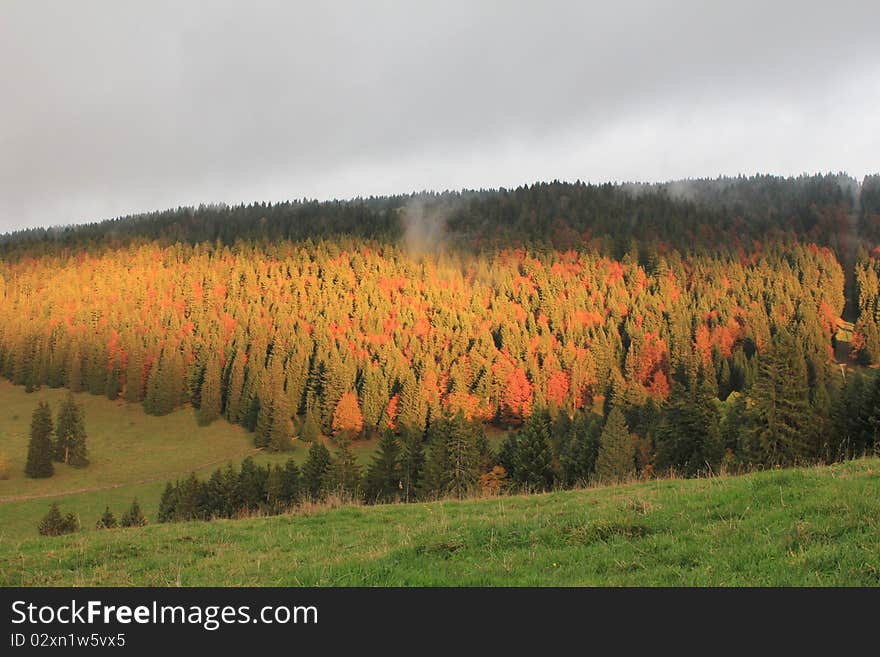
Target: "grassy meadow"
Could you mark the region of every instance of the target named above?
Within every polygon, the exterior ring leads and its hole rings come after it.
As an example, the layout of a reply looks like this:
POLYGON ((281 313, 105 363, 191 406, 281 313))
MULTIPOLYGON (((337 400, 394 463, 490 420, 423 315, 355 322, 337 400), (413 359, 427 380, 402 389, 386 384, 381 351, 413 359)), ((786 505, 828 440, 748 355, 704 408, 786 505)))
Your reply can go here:
MULTIPOLYGON (((82 469, 56 463, 54 476, 44 479, 29 479, 24 474, 32 412, 39 401, 48 401, 55 417, 66 390, 46 388, 27 394, 22 387, 0 380, 0 453, 7 461, 7 479, 0 479, 0 541, 37 535, 36 526, 53 501, 58 501, 63 511, 79 514, 84 530, 90 531, 107 504, 119 517, 136 496, 148 517, 154 521, 162 491, 166 480, 185 477, 193 470, 205 478, 215 469, 229 462, 238 463, 247 455, 254 455, 256 462, 295 460, 300 463, 306 459, 308 446, 298 441, 292 453, 266 454, 254 449, 251 434, 240 426, 219 419, 207 427, 198 426, 193 409, 186 407, 162 417, 148 416, 140 406, 83 393, 75 395, 77 403, 84 407, 90 465, 82 469)), ((376 441, 360 441, 352 446, 361 463, 368 463, 376 441)))
POLYGON ((0 539, 0 585, 311 585, 334 586, 387 585, 536 585, 540 586, 605 585, 880 585, 880 459, 873 458, 822 467, 770 471, 735 477, 683 480, 663 480, 587 490, 464 501, 364 507, 318 508, 292 515, 240 520, 170 524, 46 538, 0 539))

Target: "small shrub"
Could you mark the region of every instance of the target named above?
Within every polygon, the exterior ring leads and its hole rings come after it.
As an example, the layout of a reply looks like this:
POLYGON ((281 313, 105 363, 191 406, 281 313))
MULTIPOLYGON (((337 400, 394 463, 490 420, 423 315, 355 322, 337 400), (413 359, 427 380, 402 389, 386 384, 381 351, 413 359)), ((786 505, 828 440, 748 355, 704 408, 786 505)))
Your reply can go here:
POLYGON ((136 497, 132 503, 131 507, 124 513, 121 519, 121 527, 141 527, 147 525, 147 520, 142 512, 136 497))
POLYGON ((80 525, 78 517, 72 513, 62 516, 57 503, 53 503, 47 515, 42 519, 38 525, 38 531, 40 535, 49 536, 56 536, 64 534, 76 532, 80 529, 80 525))
POLYGON ((108 506, 96 524, 96 529, 112 529, 118 527, 118 523, 113 513, 108 506))

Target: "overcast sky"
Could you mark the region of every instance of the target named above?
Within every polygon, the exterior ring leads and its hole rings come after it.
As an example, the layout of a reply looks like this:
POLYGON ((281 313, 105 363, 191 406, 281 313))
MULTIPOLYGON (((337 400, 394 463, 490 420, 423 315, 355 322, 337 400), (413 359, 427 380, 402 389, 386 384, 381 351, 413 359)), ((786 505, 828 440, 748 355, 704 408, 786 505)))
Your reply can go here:
POLYGON ((475 2, 202 2, 53 2, 0 0, 0 230, 102 219, 129 213, 205 202, 328 198, 452 188, 509 187, 539 180, 656 180, 762 172, 785 174, 844 170, 858 177, 880 170, 880 2, 740 1, 475 2))

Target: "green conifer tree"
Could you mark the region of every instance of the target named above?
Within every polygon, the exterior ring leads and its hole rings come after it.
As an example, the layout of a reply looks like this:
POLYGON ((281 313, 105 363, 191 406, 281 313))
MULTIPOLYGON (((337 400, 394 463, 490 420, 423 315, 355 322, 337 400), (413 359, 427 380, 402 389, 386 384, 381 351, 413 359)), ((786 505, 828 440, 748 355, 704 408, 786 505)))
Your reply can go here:
POLYGON ((597 457, 596 476, 600 481, 610 483, 623 481, 635 475, 635 450, 625 418, 619 406, 615 405, 610 412, 600 437, 599 451, 597 457))
POLYGON ((121 392, 121 382, 122 374, 120 365, 118 361, 114 360, 107 374, 106 379, 104 393, 107 398, 111 400, 116 400, 121 392))
POLYGON ((61 515, 60 510, 57 503, 53 503, 48 513, 38 524, 38 531, 40 535, 49 536, 56 536, 64 534, 76 532, 80 529, 80 524, 79 519, 74 513, 69 513, 65 516, 61 515))
POLYGON ((198 423, 203 426, 209 425, 219 417, 221 412, 221 372, 220 361, 218 355, 212 355, 206 364, 200 392, 200 404, 197 413, 198 423))
POLYGON ((452 417, 443 417, 432 423, 428 431, 428 451, 425 462, 424 474, 421 484, 421 496, 428 498, 450 495, 459 498, 465 497, 475 489, 479 478, 479 457, 478 436, 473 426, 459 413, 452 417))
POLYGON ((805 361, 790 333, 782 329, 774 338, 768 350, 761 356, 757 378, 751 390, 750 396, 753 402, 749 415, 748 450, 751 461, 772 465, 789 465, 811 456, 810 447, 814 443, 812 434, 814 423, 809 398, 807 373, 805 361))
POLYGON ((392 502, 400 496, 402 487, 401 482, 400 446, 396 437, 392 431, 387 430, 382 432, 379 439, 376 452, 365 476, 365 497, 368 502, 392 502))
POLYGON ((322 441, 318 440, 312 444, 302 470, 302 479, 305 492, 311 499, 315 500, 322 499, 324 492, 324 484, 331 461, 330 453, 322 441))
POLYGON ((267 492, 267 502, 270 513, 280 513, 286 508, 287 504, 284 493, 284 470, 276 463, 270 470, 267 480, 266 488, 267 492))
POLYGON ((327 472, 327 476, 325 484, 326 491, 330 493, 338 493, 350 498, 355 498, 359 497, 362 481, 361 467, 358 463, 351 449, 351 440, 344 432, 335 437, 336 449, 327 472))
POLYGON ((268 447, 270 451, 278 452, 291 450, 294 447, 291 441, 293 430, 293 425, 290 408, 290 401, 280 382, 275 394, 273 416, 269 434, 268 447))
POLYGON ((310 407, 306 412, 301 431, 301 439, 307 442, 317 442, 321 435, 321 430, 317 412, 310 407))
POLYGON ((108 505, 96 524, 96 529, 112 529, 118 527, 118 521, 108 505))
POLYGON ((710 391, 703 387, 694 387, 687 389, 676 383, 654 434, 657 453, 657 467, 662 470, 673 469, 689 476, 706 471, 715 471, 724 454, 724 446, 720 428, 720 418, 714 397, 710 391))
POLYGON ((293 459, 288 459, 284 466, 283 479, 283 499, 287 505, 292 505, 299 502, 301 495, 301 477, 299 468, 293 459))
POLYGON ((400 474, 402 501, 412 502, 420 489, 425 460, 422 431, 403 429, 400 434, 401 447, 400 462, 400 474))
POLYGON ((225 410, 226 416, 229 421, 235 423, 239 422, 243 416, 244 411, 242 403, 243 389, 245 378, 245 363, 246 355, 240 350, 235 353, 229 366, 228 384, 227 385, 225 410))
POLYGON ((514 458, 515 462, 515 481, 520 485, 530 490, 539 491, 549 490, 553 485, 555 478, 555 473, 553 467, 553 455, 551 447, 550 416, 546 410, 540 410, 533 413, 519 434, 514 458))
POLYGON ((38 531, 40 535, 47 536, 56 536, 62 534, 65 523, 57 502, 53 502, 48 513, 42 518, 38 524, 38 531))
POLYGON ((76 467, 83 467, 89 464, 87 455, 86 438, 83 415, 83 409, 77 405, 72 393, 68 393, 59 410, 55 431, 56 438, 55 443, 55 459, 76 467))
POLYGON ((175 521, 176 513, 177 501, 179 497, 179 483, 177 482, 173 485, 168 481, 160 499, 158 514, 158 519, 161 523, 175 521))
POLYGON ((125 400, 130 403, 138 403, 142 401, 144 397, 144 383, 143 379, 144 369, 144 354, 140 348, 135 348, 129 353, 126 369, 125 391, 124 396, 125 400))
POLYGON ((30 435, 25 472, 29 478, 44 478, 52 476, 54 472, 54 467, 52 462, 54 449, 52 439, 53 427, 51 411, 47 403, 40 401, 32 416, 30 435))
POLYGON ((123 515, 120 523, 122 527, 141 527, 147 525, 147 520, 142 511, 136 497, 127 511, 123 515))

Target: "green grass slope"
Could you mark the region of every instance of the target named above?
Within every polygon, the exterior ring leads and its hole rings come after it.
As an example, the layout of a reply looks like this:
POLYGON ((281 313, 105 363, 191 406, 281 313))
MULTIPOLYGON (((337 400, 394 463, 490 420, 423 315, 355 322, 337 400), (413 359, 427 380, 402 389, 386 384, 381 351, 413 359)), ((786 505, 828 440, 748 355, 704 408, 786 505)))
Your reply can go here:
POLYGON ((52 539, 0 540, 0 585, 570 585, 879 585, 880 577, 880 459, 865 459, 832 466, 763 472, 740 477, 660 481, 591 490, 457 502, 329 509, 308 515, 149 526, 145 528, 85 533, 52 539))
MULTIPOLYGON (((64 511, 78 513, 85 529, 91 529, 107 504, 119 516, 136 496, 148 515, 154 517, 165 480, 187 476, 191 470, 208 476, 212 470, 229 462, 238 463, 246 455, 255 453, 251 435, 241 427, 219 420, 206 427, 198 426, 192 408, 183 408, 163 417, 148 416, 140 406, 82 393, 74 397, 84 407, 90 465, 82 469, 55 463, 55 475, 45 479, 28 479, 24 474, 32 412, 39 401, 48 401, 55 417, 67 391, 47 388, 28 395, 22 387, 0 380, 0 453, 9 463, 6 479, 0 479, 0 540, 36 535, 36 525, 53 501, 58 501, 64 511)), ((259 455, 257 461, 287 459, 288 455, 259 455)), ((305 459, 306 447, 301 446, 289 455, 301 460, 305 459)))
MULTIPOLYGON (((0 454, 8 464, 6 480, 0 477, 0 539, 16 539, 37 535, 37 524, 54 500, 59 503, 64 513, 72 512, 79 515, 84 530, 90 531, 108 504, 118 518, 136 496, 148 518, 155 521, 160 497, 166 481, 186 477, 191 471, 206 479, 217 468, 231 462, 237 465, 246 455, 253 455, 257 464, 280 463, 292 458, 301 465, 307 457, 309 444, 296 441, 293 451, 273 454, 257 451, 253 445, 253 435, 241 427, 219 419, 207 427, 198 426, 193 408, 185 407, 163 417, 148 416, 139 405, 83 393, 75 395, 77 403, 84 407, 90 465, 85 468, 75 468, 56 463, 54 476, 44 479, 28 479, 24 474, 32 412, 40 400, 49 402, 55 418, 67 391, 47 388, 28 394, 24 388, 0 379, 0 454)), ((361 465, 366 467, 371 462, 377 440, 356 440, 351 449, 361 465)), ((497 447, 507 433, 496 429, 489 432, 489 442, 497 447)), ((334 449, 332 442, 327 444, 332 453, 334 449)))

